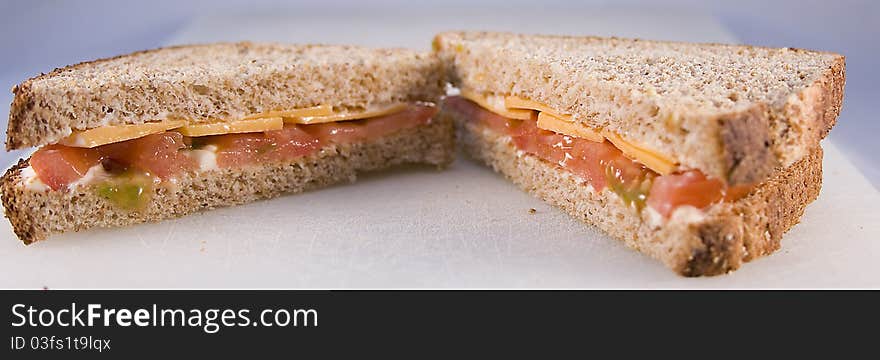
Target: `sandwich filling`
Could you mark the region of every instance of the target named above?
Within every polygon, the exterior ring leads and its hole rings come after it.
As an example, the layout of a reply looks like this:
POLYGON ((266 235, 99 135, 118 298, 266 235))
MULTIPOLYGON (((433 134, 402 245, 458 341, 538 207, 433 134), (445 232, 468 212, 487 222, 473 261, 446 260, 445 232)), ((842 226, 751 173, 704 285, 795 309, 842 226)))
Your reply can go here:
POLYGON ((101 128, 75 133, 56 144, 44 146, 35 152, 22 172, 25 185, 35 190, 62 191, 88 185, 101 196, 122 208, 137 209, 146 205, 153 188, 160 184, 173 184, 182 174, 284 162, 315 153, 328 146, 370 141, 406 129, 428 124, 437 110, 433 104, 427 103, 393 105, 378 111, 369 109, 358 113, 328 113, 322 107, 310 108, 311 113, 273 112, 260 114, 235 122, 186 125, 184 121, 169 120, 147 124, 110 127, 113 131, 101 128))
POLYGON ((640 211, 648 206, 667 218, 679 207, 688 205, 700 209, 722 201, 733 201, 746 195, 751 187, 745 186, 730 187, 722 180, 708 177, 698 170, 679 170, 674 163, 620 138, 616 134, 589 129, 581 124, 565 121, 564 117, 551 113, 552 119, 548 122, 539 109, 531 109, 529 113, 519 112, 524 108, 514 108, 517 112, 507 113, 481 105, 492 101, 472 101, 473 95, 462 91, 463 96, 446 97, 444 107, 488 131, 508 137, 518 150, 558 166, 584 180, 585 184, 598 192, 607 188, 618 196, 628 205, 640 211))

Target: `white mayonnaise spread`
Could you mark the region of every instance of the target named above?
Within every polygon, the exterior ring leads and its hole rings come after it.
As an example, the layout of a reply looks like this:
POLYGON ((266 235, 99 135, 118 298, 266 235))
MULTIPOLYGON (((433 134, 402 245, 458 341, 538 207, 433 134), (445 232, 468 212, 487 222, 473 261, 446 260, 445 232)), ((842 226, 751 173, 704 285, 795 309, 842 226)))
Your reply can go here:
POLYGON ((73 189, 80 186, 86 186, 93 183, 98 181, 105 180, 113 175, 107 172, 101 164, 97 164, 99 165, 92 166, 83 177, 74 182, 69 184, 69 188, 73 189))
POLYGON ((695 207, 688 205, 683 205, 674 209, 669 219, 665 219, 661 214, 651 207, 647 206, 643 209, 648 223, 652 227, 659 227, 664 225, 668 222, 682 224, 696 223, 704 220, 706 215, 704 211, 695 207))
MULTIPOLYGON (((199 171, 209 171, 219 169, 216 159, 217 146, 213 145, 208 145, 200 149, 186 151, 187 156, 195 160, 199 167, 199 171)), ((83 177, 68 185, 70 189, 74 189, 80 186, 86 186, 109 178, 114 175, 107 172, 100 163, 91 167, 83 177)), ((21 170, 22 183, 27 190, 41 192, 51 189, 42 181, 41 181, 32 167, 29 166, 21 170)), ((169 182, 173 185, 177 180, 172 178, 169 182)))
POLYGON ((208 145, 199 149, 187 151, 186 155, 195 160, 199 166, 200 171, 204 171, 217 170, 218 168, 216 159, 217 157, 216 152, 218 148, 214 145, 208 145))
POLYGON ((27 167, 22 169, 20 173, 24 185, 27 190, 32 191, 40 192, 45 191, 50 188, 38 178, 37 175, 31 166, 27 167))

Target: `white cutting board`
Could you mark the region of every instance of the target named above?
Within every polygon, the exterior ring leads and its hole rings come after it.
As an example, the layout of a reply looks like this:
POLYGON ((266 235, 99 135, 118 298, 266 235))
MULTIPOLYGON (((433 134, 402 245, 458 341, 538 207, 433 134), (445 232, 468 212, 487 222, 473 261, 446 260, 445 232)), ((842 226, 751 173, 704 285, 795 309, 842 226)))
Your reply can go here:
MULTIPOLYGON (((56 236, 26 247, 17 241, 6 219, 0 221, 0 288, 317 288, 608 287, 613 288, 880 287, 880 214, 876 209, 880 195, 831 142, 825 141, 825 182, 819 199, 808 208, 801 222, 788 233, 778 253, 751 263, 731 275, 693 279, 681 278, 654 261, 528 195, 489 170, 461 157, 450 169, 440 172, 425 167, 410 167, 364 176, 357 183, 231 208, 212 211, 161 223, 56 236)), ((696 15, 563 12, 552 14, 530 9, 521 11, 475 12, 462 16, 452 12, 419 16, 402 13, 246 16, 209 16, 198 19, 171 42, 182 43, 243 39, 401 46, 427 48, 433 33, 447 29, 483 29, 531 32, 611 35, 699 41, 735 42, 712 18, 696 15)))

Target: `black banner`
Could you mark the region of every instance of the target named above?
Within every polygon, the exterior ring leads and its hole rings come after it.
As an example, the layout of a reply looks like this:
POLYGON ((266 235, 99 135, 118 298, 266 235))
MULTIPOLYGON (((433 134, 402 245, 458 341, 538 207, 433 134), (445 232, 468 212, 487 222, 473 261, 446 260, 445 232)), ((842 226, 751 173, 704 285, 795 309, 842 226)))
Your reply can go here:
MULTIPOLYGON (((567 345, 588 344, 592 347, 635 341, 641 346, 669 346, 670 341, 711 344, 727 336, 767 337, 776 341, 785 336, 803 333, 799 341, 834 333, 867 326, 875 329, 878 318, 877 292, 737 292, 543 291, 539 292, 519 291, 3 291, 5 353, 20 357, 38 355, 103 355, 115 358, 121 355, 172 354, 185 349, 203 354, 229 355, 283 350, 291 354, 343 354, 353 350, 377 350, 415 346, 432 349, 438 346, 495 346, 508 350, 515 346, 546 341, 567 345)), ((870 332, 860 336, 870 338, 870 332)))

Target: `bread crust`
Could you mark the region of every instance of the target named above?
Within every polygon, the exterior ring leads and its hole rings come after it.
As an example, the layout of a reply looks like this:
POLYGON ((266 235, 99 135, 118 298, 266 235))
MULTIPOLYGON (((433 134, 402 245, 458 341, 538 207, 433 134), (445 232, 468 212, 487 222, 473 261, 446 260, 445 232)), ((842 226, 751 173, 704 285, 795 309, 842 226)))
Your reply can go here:
POLYGON ((304 45, 240 42, 165 47, 71 65, 31 78, 12 88, 14 96, 10 111, 6 142, 7 150, 43 145, 56 142, 73 131, 109 125, 135 124, 172 118, 185 119, 192 123, 237 120, 247 115, 266 111, 330 105, 339 110, 364 108, 399 102, 437 101, 443 93, 444 80, 441 63, 433 54, 401 49, 372 49, 354 46, 304 45))
POLYGON ((706 276, 723 274, 738 268, 744 263, 777 250, 784 233, 798 222, 806 206, 818 197, 822 176, 822 147, 815 147, 803 158, 757 186, 745 197, 733 203, 716 204, 705 210, 700 218, 688 220, 676 213, 665 223, 657 224, 647 209, 640 212, 628 206, 607 189, 600 192, 590 191, 581 179, 558 167, 534 156, 517 152, 509 137, 498 134, 479 126, 452 111, 444 110, 437 116, 452 118, 458 130, 460 143, 468 154, 486 164, 512 181, 524 190, 562 209, 573 217, 596 227, 629 246, 659 260, 682 276, 706 276))
POLYGON ((769 125, 765 120, 768 110, 764 104, 758 104, 750 109, 736 114, 719 116, 720 128, 720 135, 723 145, 724 168, 728 171, 725 178, 729 184, 750 184, 759 182, 766 178, 779 164, 778 160, 772 153, 769 125))
POLYGON ((313 154, 285 163, 259 165, 233 169, 224 169, 201 173, 187 174, 179 179, 175 187, 158 186, 154 188, 150 201, 144 210, 134 212, 118 208, 88 187, 79 188, 74 191, 30 191, 22 185, 21 170, 29 165, 26 160, 21 160, 0 179, 0 190, 7 217, 20 240, 27 244, 44 239, 53 234, 71 231, 80 231, 95 227, 118 227, 179 217, 199 211, 251 202, 314 189, 337 183, 354 181, 360 172, 377 170, 400 164, 411 163, 434 165, 441 169, 451 163, 454 157, 454 133, 450 120, 434 118, 430 124, 402 130, 397 133, 363 143, 328 146, 313 154))
POLYGON ((790 166, 815 148, 835 123, 841 107, 845 80, 845 58, 838 54, 790 48, 783 49, 721 44, 697 44, 617 38, 532 35, 484 32, 447 32, 435 36, 435 49, 445 64, 448 75, 454 85, 478 92, 520 96, 544 103, 562 113, 572 114, 575 120, 594 128, 611 130, 631 141, 670 157, 686 169, 697 169, 735 185, 754 183, 772 177, 774 170, 790 166))

